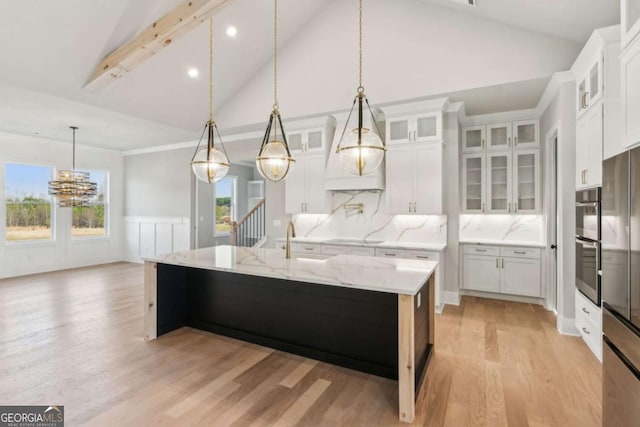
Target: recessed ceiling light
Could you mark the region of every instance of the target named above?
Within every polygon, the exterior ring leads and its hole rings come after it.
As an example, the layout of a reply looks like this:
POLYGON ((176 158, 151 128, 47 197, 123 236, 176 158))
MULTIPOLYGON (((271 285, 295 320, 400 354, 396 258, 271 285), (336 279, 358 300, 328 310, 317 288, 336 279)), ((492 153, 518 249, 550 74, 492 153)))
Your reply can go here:
POLYGON ((229 25, 226 29, 226 34, 228 37, 235 38, 237 34, 237 29, 235 26, 231 25, 229 25))
POLYGON ((189 68, 188 73, 189 77, 194 78, 194 79, 198 77, 199 73, 199 70, 196 68, 189 68))

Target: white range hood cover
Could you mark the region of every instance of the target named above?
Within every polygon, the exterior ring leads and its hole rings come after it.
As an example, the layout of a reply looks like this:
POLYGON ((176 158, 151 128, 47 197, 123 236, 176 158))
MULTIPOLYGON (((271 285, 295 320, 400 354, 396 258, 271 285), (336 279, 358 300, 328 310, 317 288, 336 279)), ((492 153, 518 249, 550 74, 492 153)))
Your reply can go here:
MULTIPOLYGON (((336 129, 328 158, 325 176, 325 189, 332 191, 367 190, 384 190, 385 186, 385 162, 383 161, 381 165, 373 174, 365 176, 357 176, 344 171, 336 151, 339 142, 349 113, 333 114, 337 121, 336 129)), ((374 109, 374 116, 384 141, 384 120, 380 112, 374 109)), ((352 116, 352 124, 354 118, 352 116)))

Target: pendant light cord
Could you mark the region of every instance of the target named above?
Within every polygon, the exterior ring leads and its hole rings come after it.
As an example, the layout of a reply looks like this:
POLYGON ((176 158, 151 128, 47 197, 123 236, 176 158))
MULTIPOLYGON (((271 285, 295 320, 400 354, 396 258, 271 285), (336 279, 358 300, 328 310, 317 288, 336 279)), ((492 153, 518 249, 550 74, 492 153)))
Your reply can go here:
POLYGON ((73 130, 73 139, 72 148, 73 152, 72 157, 72 170, 75 171, 75 139, 76 131, 78 128, 74 126, 69 127, 73 130))
POLYGON ((363 11, 362 4, 363 0, 359 0, 359 82, 358 93, 364 92, 363 83, 363 71, 362 73, 363 65, 363 26, 362 21, 363 11))
POLYGON ((213 49, 214 38, 213 35, 213 16, 210 19, 209 33, 210 37, 209 44, 210 49, 209 78, 209 102, 210 112, 209 121, 213 122, 214 105, 213 100, 213 49))
POLYGON ((274 104, 273 106, 274 110, 278 110, 277 87, 277 53, 278 31, 278 4, 277 0, 274 0, 274 104))

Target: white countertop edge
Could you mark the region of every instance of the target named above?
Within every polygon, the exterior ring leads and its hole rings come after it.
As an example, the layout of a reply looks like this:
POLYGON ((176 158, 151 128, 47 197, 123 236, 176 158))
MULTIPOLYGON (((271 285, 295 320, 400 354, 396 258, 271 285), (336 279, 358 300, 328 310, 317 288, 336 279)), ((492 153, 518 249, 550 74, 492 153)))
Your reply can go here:
POLYGON ((473 239, 465 239, 463 240, 459 240, 459 244, 476 245, 482 245, 503 246, 520 247, 524 247, 545 248, 546 244, 541 242, 523 241, 507 241, 495 240, 473 239))
MULTIPOLYGON (((247 275, 259 277, 266 277, 278 279, 346 288, 357 289, 401 295, 408 295, 415 296, 427 283, 429 277, 434 274, 438 263, 434 261, 422 261, 420 262, 433 264, 431 268, 422 271, 426 278, 419 286, 414 286, 410 288, 398 288, 397 282, 395 288, 388 287, 379 285, 375 286, 369 286, 365 284, 354 284, 328 280, 320 276, 308 277, 300 277, 292 275, 280 274, 275 274, 269 271, 245 271, 232 268, 227 268, 209 265, 184 262, 177 260, 164 258, 172 254, 167 254, 158 256, 141 257, 145 261, 185 267, 247 275)), ((380 259, 371 256, 364 256, 361 258, 371 258, 380 259)), ((299 258, 305 258, 302 254, 299 258)), ((332 258, 330 255, 326 258, 332 258)))

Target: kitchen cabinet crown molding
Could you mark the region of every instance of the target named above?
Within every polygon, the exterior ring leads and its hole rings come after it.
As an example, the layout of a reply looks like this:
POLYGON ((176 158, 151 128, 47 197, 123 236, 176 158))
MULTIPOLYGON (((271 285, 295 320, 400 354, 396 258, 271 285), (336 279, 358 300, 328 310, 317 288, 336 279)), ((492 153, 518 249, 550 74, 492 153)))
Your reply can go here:
POLYGON ((446 111, 449 105, 449 98, 439 98, 430 100, 414 102, 407 102, 395 105, 379 106, 387 119, 410 114, 429 113, 427 112, 446 111))
POLYGON ((605 27, 594 30, 592 34, 574 62, 570 70, 573 74, 576 80, 582 77, 582 75, 588 72, 588 69, 591 65, 595 55, 608 43, 620 43, 620 25, 615 25, 613 26, 605 27))
POLYGON ((497 124, 507 122, 513 122, 532 119, 540 119, 541 115, 537 108, 532 109, 520 110, 471 116, 466 116, 461 124, 462 127, 466 127, 497 124))

